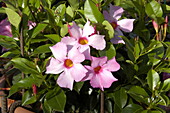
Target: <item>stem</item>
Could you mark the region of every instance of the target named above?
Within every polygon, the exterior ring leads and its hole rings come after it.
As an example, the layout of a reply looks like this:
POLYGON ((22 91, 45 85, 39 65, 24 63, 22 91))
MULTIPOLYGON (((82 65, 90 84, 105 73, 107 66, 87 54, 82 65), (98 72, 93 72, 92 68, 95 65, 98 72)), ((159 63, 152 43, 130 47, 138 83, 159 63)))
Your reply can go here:
MULTIPOLYGON (((20 38, 20 46, 21 52, 21 56, 24 57, 24 44, 23 31, 23 26, 21 25, 20 38)), ((21 76, 23 80, 25 77, 24 73, 22 71, 21 76)), ((24 88, 22 91, 22 94, 24 94, 24 88)))
POLYGON ((100 106, 100 113, 104 113, 104 93, 105 92, 101 91, 100 100, 101 98, 100 103, 101 101, 100 106))

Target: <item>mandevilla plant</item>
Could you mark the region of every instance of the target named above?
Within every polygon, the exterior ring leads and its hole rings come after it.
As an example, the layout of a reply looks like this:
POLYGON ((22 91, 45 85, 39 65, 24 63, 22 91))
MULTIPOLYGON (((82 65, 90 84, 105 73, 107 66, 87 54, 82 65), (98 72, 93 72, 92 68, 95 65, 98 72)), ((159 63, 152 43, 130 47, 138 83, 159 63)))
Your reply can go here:
POLYGON ((1 20, 0 25, 0 45, 2 46, 0 59, 7 59, 1 62, 3 70, 6 70, 3 76, 7 78, 10 76, 7 83, 10 88, 8 98, 16 100, 22 100, 22 105, 30 105, 34 112, 55 113, 61 112, 68 113, 122 113, 163 113, 170 112, 169 108, 170 102, 170 74, 170 31, 169 20, 170 8, 168 0, 79 0, 0 0, 4 4, 0 9, 1 20))

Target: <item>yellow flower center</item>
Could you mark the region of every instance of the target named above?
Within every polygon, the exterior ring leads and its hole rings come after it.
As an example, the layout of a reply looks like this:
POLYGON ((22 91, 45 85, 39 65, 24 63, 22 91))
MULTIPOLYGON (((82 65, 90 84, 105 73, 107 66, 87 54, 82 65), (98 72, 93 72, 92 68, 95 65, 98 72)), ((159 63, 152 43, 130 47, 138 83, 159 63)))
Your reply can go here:
POLYGON ((73 64, 72 60, 68 59, 67 58, 64 62, 64 64, 67 68, 71 68, 73 65, 73 64))
POLYGON ((83 37, 79 39, 79 43, 82 45, 84 45, 88 43, 88 42, 87 38, 83 37))
POLYGON ((112 22, 111 24, 114 29, 116 29, 118 25, 117 24, 116 22, 112 22))
POLYGON ((98 66, 94 68, 94 72, 96 73, 100 73, 99 72, 101 68, 101 66, 98 66))

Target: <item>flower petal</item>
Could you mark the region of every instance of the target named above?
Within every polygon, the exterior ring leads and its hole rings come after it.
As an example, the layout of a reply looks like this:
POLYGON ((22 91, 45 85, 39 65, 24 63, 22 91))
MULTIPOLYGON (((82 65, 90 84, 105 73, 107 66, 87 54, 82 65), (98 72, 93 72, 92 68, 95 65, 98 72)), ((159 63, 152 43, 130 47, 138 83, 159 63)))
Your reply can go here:
POLYGON ((75 63, 79 63, 84 61, 85 60, 85 56, 81 53, 79 52, 81 51, 77 51, 79 50, 75 47, 73 47, 68 53, 68 58, 70 59, 75 63))
POLYGON ((107 57, 106 56, 102 57, 98 58, 100 57, 92 57, 92 61, 91 66, 94 68, 98 66, 100 66, 104 65, 107 61, 107 57))
POLYGON ((88 22, 84 25, 83 32, 83 37, 86 36, 88 36, 94 33, 95 31, 94 27, 90 26, 90 21, 86 21, 88 22))
POLYGON ((97 75, 94 75, 90 81, 91 86, 94 88, 99 88, 103 91, 104 91, 103 87, 101 83, 101 81, 99 75, 95 74, 97 75))
POLYGON ((115 57, 114 57, 108 61, 107 62, 107 63, 103 65, 103 69, 105 69, 109 71, 116 71, 120 69, 120 66, 116 61, 115 57))
POLYGON ((113 17, 106 11, 103 11, 103 13, 105 20, 109 21, 110 23, 114 21, 115 21, 113 17))
POLYGON ((94 48, 98 50, 102 50, 106 47, 106 43, 103 35, 99 35, 95 34, 96 35, 93 35, 89 37, 88 36, 89 43, 88 44, 92 46, 94 48))
POLYGON ((71 75, 76 82, 78 82, 82 80, 86 75, 87 71, 85 67, 81 64, 74 64, 74 66, 70 69, 69 70, 71 75))
POLYGON ((118 80, 113 76, 111 72, 106 70, 104 70, 100 73, 98 74, 100 74, 101 86, 105 88, 109 88, 112 84, 114 82, 118 80))
POLYGON ((85 66, 87 65, 83 66, 89 71, 87 72, 85 77, 80 81, 83 81, 90 80, 93 76, 94 75, 93 70, 94 69, 90 66, 85 66))
POLYGON ((67 36, 68 37, 63 37, 61 40, 61 42, 65 43, 67 45, 75 45, 76 41, 77 40, 71 37, 67 36))
POLYGON ((133 23, 135 19, 122 19, 123 20, 119 20, 117 23, 122 31, 127 32, 131 32, 133 29, 133 23))
POLYGON ((46 68, 46 73, 49 74, 49 73, 52 74, 57 74, 61 73, 64 69, 64 64, 56 59, 55 58, 51 58, 46 68))
POLYGON ((116 35, 115 34, 114 38, 111 39, 111 42, 114 44, 119 44, 120 43, 125 44, 124 40, 116 35))
POLYGON ((73 86, 74 80, 70 74, 71 73, 67 70, 66 70, 62 73, 61 73, 57 80, 57 84, 61 87, 68 88, 71 90, 73 89, 73 86))
POLYGON ((124 11, 123 8, 122 8, 118 6, 113 6, 111 3, 110 5, 110 9, 109 13, 113 19, 114 18, 116 20, 118 20, 121 16, 124 11))
POLYGON ((82 35, 82 31, 80 27, 78 26, 77 25, 73 20, 73 25, 71 27, 69 24, 68 29, 70 36, 77 39, 81 37, 82 35))
POLYGON ((65 58, 67 53, 67 48, 66 44, 62 43, 63 42, 58 42, 58 43, 51 47, 50 48, 55 58, 60 61, 64 61, 65 58))

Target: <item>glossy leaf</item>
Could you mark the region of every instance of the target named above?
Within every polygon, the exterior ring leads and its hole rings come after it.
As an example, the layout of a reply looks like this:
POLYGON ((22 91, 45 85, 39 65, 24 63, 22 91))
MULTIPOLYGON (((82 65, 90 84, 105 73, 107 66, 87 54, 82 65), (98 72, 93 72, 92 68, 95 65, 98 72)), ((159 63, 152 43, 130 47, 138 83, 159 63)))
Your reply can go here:
POLYGON ((149 87, 152 91, 155 90, 157 89, 155 89, 158 84, 160 80, 159 74, 154 70, 151 69, 148 73, 147 76, 147 82, 149 86, 149 87))
POLYGON ((52 42, 55 44, 56 43, 60 41, 61 39, 61 37, 59 35, 55 34, 50 34, 48 35, 43 35, 46 37, 52 42))
POLYGON ((68 1, 72 8, 76 9, 74 10, 78 9, 79 5, 79 2, 81 1, 77 0, 68 0, 68 1))
POLYGON ((34 74, 39 74, 39 72, 38 72, 36 67, 34 63, 24 58, 15 58, 11 60, 14 64, 14 67, 18 69, 26 74, 31 74, 29 73, 34 74))
POLYGON ((0 35, 0 45, 8 49, 9 47, 9 49, 12 48, 18 47, 16 40, 13 39, 13 38, 6 36, 0 35))
POLYGON ((141 106, 137 104, 130 104, 126 106, 122 111, 122 113, 138 113, 143 109, 142 106, 141 106))
POLYGON ((102 24, 106 27, 105 28, 107 31, 108 35, 110 39, 114 37, 114 30, 110 23, 109 22, 105 20, 105 22, 104 20, 102 24))
POLYGON ((162 88, 163 91, 169 91, 170 89, 170 78, 165 80, 164 80, 162 88))
POLYGON ((8 18, 11 24, 17 28, 18 28, 21 21, 21 19, 20 15, 13 10, 9 8, 5 8, 6 13, 8 16, 8 18))
POLYGON ((48 47, 53 46, 51 44, 48 44, 40 46, 34 50, 34 54, 48 53, 51 52, 50 48, 48 47))
POLYGON ((151 2, 146 5, 146 10, 145 8, 146 13, 149 17, 153 18, 153 19, 157 17, 162 17, 163 13, 162 9, 160 4, 154 0, 151 1, 151 2))
POLYGON ((58 87, 57 87, 52 90, 48 91, 48 93, 46 95, 46 99, 49 106, 50 107, 53 109, 57 110, 55 111, 60 111, 60 112, 64 111, 64 109, 66 102, 66 97, 63 91, 58 87))
POLYGON ((31 38, 35 38, 40 32, 44 30, 47 25, 48 24, 38 24, 35 28, 29 31, 29 34, 31 38))
POLYGON ((104 18, 102 14, 98 9, 96 5, 90 0, 86 0, 85 2, 84 9, 84 13, 86 18, 93 22, 95 22, 98 23, 96 22, 102 23, 104 20, 104 18))
POLYGON ((126 90, 123 88, 121 88, 121 89, 115 92, 114 95, 114 101, 117 105, 118 107, 122 108, 126 105, 127 101, 127 97, 126 90))
POLYGON ((22 103, 23 107, 25 105, 31 104, 37 101, 35 94, 33 97, 32 94, 28 89, 23 95, 22 99, 22 103))

